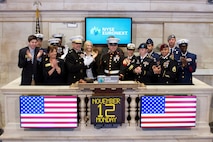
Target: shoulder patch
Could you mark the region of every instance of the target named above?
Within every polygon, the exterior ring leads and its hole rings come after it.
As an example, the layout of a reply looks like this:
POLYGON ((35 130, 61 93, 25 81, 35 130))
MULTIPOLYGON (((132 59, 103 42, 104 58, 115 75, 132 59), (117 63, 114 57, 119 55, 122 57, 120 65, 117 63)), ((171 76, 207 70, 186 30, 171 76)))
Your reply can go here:
POLYGON ((176 69, 176 67, 175 65, 172 69, 173 73, 174 72, 178 71, 176 69))

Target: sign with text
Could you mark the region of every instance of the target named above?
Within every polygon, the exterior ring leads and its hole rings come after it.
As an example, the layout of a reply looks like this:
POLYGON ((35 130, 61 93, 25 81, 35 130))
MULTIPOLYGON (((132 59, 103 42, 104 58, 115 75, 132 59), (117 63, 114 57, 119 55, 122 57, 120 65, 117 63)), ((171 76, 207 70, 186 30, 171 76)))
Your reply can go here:
POLYGON ((91 99, 91 124, 120 124, 123 122, 122 119, 124 115, 124 111, 122 111, 123 105, 123 101, 121 96, 92 96, 91 99))

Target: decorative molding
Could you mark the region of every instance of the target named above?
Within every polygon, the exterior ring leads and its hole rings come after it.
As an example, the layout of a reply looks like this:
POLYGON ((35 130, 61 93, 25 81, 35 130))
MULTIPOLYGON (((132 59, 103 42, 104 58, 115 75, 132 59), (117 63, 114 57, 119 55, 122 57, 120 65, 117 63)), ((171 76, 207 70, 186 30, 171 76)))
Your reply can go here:
MULTIPOLYGON (((142 22, 150 23, 151 22, 161 23, 166 22, 182 22, 207 23, 212 23, 213 21, 212 16, 212 12, 175 12, 157 11, 153 12, 149 11, 130 11, 126 12, 120 11, 89 11, 91 12, 85 11, 40 11, 42 21, 45 22, 60 22, 58 21, 69 22, 71 21, 76 22, 84 22, 84 17, 94 17, 98 16, 103 17, 132 17, 133 19, 133 23, 142 22)), ((31 22, 35 20, 35 11, 10 11, 8 12, 0 12, 0 21, 7 22, 31 22)))

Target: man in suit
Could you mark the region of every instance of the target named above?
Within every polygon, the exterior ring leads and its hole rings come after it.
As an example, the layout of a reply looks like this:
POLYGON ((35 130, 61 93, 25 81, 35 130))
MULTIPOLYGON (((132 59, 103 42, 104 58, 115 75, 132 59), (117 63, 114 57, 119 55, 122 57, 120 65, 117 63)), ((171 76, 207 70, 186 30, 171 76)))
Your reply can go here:
POLYGON ((197 63, 196 64, 197 56, 197 55, 192 53, 188 51, 187 52, 188 44, 188 40, 186 39, 181 39, 177 42, 181 51, 181 53, 179 57, 178 64, 178 69, 177 82, 180 84, 190 84, 194 83, 192 81, 192 73, 196 71, 197 63))
POLYGON ((30 35, 28 38, 28 46, 25 47, 19 50, 18 63, 18 67, 21 68, 22 68, 21 81, 21 85, 38 85, 42 84, 43 79, 42 74, 42 63, 43 49, 42 51, 39 47, 35 47, 37 46, 37 37, 34 35, 30 35))

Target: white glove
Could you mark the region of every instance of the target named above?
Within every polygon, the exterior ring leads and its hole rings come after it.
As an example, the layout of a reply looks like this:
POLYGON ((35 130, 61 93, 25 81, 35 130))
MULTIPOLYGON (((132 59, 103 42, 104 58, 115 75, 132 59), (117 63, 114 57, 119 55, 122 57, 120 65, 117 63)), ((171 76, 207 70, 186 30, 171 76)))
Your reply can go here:
POLYGON ((86 56, 82 59, 84 59, 84 64, 85 66, 89 66, 93 61, 94 60, 92 56, 86 56))

